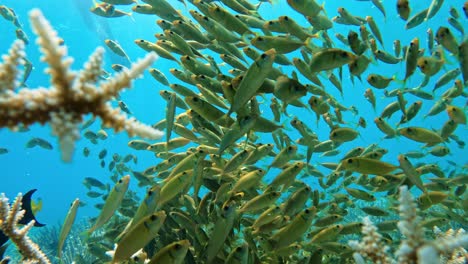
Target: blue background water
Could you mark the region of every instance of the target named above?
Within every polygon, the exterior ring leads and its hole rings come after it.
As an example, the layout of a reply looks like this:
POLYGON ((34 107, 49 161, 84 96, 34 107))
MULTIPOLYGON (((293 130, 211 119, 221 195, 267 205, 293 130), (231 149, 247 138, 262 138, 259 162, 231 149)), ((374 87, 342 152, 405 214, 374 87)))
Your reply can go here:
MULTIPOLYGON (((42 197, 44 205, 37 218, 43 223, 54 224, 63 220, 70 204, 76 197, 88 202, 87 206, 80 208, 78 217, 96 216, 98 212, 92 205, 98 200, 88 198, 85 194, 87 190, 82 183, 84 177, 94 177, 110 183, 107 165, 113 153, 126 154, 130 153, 138 155, 138 164, 130 166, 138 172, 159 162, 151 152, 133 150, 126 145, 129 139, 125 133, 115 134, 108 130, 109 138, 95 146, 83 137, 77 143, 72 163, 61 162, 56 138, 51 136, 50 126, 33 125, 28 133, 14 133, 6 129, 0 130, 0 147, 8 148, 10 153, 0 156, 1 175, 0 190, 12 199, 19 192, 25 192, 33 188, 39 189, 34 198, 42 197), (33 137, 40 137, 48 140, 55 146, 53 151, 37 148, 27 149, 24 144, 33 137), (108 150, 106 167, 101 168, 97 153, 104 148, 108 150), (82 155, 82 150, 86 145, 92 152, 87 158, 82 155)), ((118 41, 133 61, 146 53, 132 42, 139 38, 154 40, 153 34, 163 32, 155 23, 157 17, 135 13, 132 17, 124 17, 107 19, 95 16, 86 10, 93 5, 91 0, 62 1, 2 0, 0 4, 13 8, 18 16, 30 40, 27 50, 28 59, 32 62, 35 68, 27 82, 29 87, 49 86, 49 77, 42 72, 46 65, 40 61, 40 54, 26 14, 33 8, 39 8, 65 41, 70 56, 74 57, 73 69, 78 71, 97 46, 104 46, 102 26, 107 23, 112 31, 113 39, 118 41), (75 2, 81 2, 86 8, 80 11, 75 2)), ((341 153, 338 157, 318 158, 319 154, 313 154, 312 163, 335 161, 353 147, 377 143, 382 147, 390 150, 383 160, 397 165, 397 154, 412 150, 421 150, 422 144, 413 142, 405 138, 382 140, 383 134, 373 125, 373 120, 387 104, 397 99, 383 99, 383 91, 374 90, 378 103, 376 114, 362 95, 369 86, 364 79, 370 73, 377 73, 387 76, 396 75, 401 80, 405 69, 404 64, 388 65, 380 62, 376 65, 371 64, 364 74, 362 83, 356 80, 354 86, 349 79, 349 73, 345 70, 343 82, 344 98, 340 97, 335 88, 329 82, 324 82, 330 92, 345 106, 356 105, 360 113, 356 117, 344 112, 344 120, 351 123, 347 126, 354 127, 360 115, 367 119, 367 129, 359 129, 361 138, 340 147, 341 153)), ((436 17, 411 30, 404 30, 405 23, 397 16, 394 1, 384 1, 387 14, 386 20, 370 1, 326 1, 325 6, 328 17, 338 15, 337 8, 343 5, 350 13, 359 16, 372 15, 378 24, 385 42, 385 50, 393 54, 392 43, 396 38, 405 46, 416 36, 420 38, 420 46, 427 49, 426 30, 431 27, 435 33, 440 25, 447 26, 448 11, 451 6, 457 7, 466 30, 467 20, 462 12, 463 0, 446 1, 436 17)), ((122 97, 137 119, 148 124, 153 124, 164 118, 165 101, 160 98, 159 90, 167 88, 157 82, 146 72, 142 79, 135 80, 133 89, 122 92, 122 97)), ((274 5, 263 4, 259 10, 264 19, 274 19, 282 15, 291 16, 302 25, 309 26, 308 22, 294 11, 283 1, 274 5)), ((289 106, 288 112, 296 115, 317 133, 322 141, 328 139, 329 127, 322 121, 315 126, 315 113, 289 106)), ((447 119, 446 112, 423 120, 422 116, 426 113, 435 101, 423 100, 423 107, 417 117, 411 121, 411 125, 439 129, 447 119)), ((451 155, 443 158, 428 157, 414 162, 435 162, 448 171, 447 159, 462 165, 467 163, 466 150, 459 149, 453 141, 448 145, 452 151, 451 155)), ((0 19, 0 52, 4 55, 15 38, 15 27, 8 21, 0 19)), ((178 66, 173 62, 160 58, 153 66, 164 72, 171 83, 183 84, 172 77, 168 70, 178 66)), ((336 25, 328 32, 339 48, 344 46, 334 38, 335 33, 346 35, 350 29, 359 32, 359 27, 336 25)), ((448 55, 449 65, 432 79, 425 91, 431 91, 434 83, 443 72, 458 66, 458 62, 448 55)), ((430 1, 411 1, 412 15, 429 6, 430 1)), ((423 79, 418 69, 406 87, 416 87, 423 79)), ((459 126, 456 133, 463 140, 468 140, 466 126, 459 126)), ((195 9, 190 3, 187 10, 179 1, 170 1, 185 14, 188 9, 195 9)), ((267 117, 272 117, 268 101, 261 107, 267 117)), ((110 73, 111 57, 107 49, 105 67, 110 73)), ((135 178, 131 182, 131 189, 143 192, 143 188, 137 188, 135 178)), ((389 122, 393 125, 399 121, 400 115, 396 113, 389 122)), ((458 98, 453 104, 464 107, 466 100, 458 98)), ((286 132, 294 140, 299 137, 292 129, 286 132)), ((393 82, 387 90, 391 90, 400 87, 401 83, 393 82)), ((408 105, 419 99, 407 94, 408 105)), ((270 135, 263 135, 263 142, 272 142, 270 135)), ((97 121, 90 129, 97 132, 100 125, 97 121)), ((450 28, 460 41, 461 36, 455 29, 450 28)), ((282 67, 284 72, 291 73, 291 67, 282 67)), ((452 84, 439 89, 438 96, 452 84)), ((301 56, 297 51, 289 57, 301 56)), ((224 73, 230 68, 221 66, 224 73)), ((211 54, 220 62, 218 55, 211 54)))

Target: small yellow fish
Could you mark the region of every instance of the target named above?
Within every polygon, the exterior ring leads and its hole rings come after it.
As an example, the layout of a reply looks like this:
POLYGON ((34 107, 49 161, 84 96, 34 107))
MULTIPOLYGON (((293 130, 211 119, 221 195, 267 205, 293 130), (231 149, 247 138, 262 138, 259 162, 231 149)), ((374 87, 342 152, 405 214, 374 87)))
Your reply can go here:
POLYGON ((104 41, 107 47, 109 47, 110 50, 116 54, 127 59, 129 62, 130 60, 128 56, 120 45, 116 42, 112 40, 108 39, 104 40, 104 41))
POLYGON ((80 204, 80 200, 77 198, 72 202, 69 210, 62 226, 59 237, 57 248, 57 257, 60 259, 62 255, 62 249, 66 239, 70 231, 75 220, 78 208, 80 204))
POLYGON ((391 81, 395 80, 395 77, 388 78, 384 76, 377 74, 369 74, 367 78, 368 83, 374 87, 379 89, 383 89, 387 88, 391 81))
POLYGON ((306 209, 297 214, 289 224, 282 228, 276 233, 271 237, 270 242, 276 250, 277 249, 282 248, 287 246, 299 239, 300 239, 310 226, 318 209, 314 206, 311 207, 306 209))
POLYGON ((317 72, 321 71, 332 70, 340 67, 353 61, 357 59, 357 56, 350 52, 341 49, 333 48, 327 48, 329 49, 324 49, 315 54, 312 59, 309 66, 311 72, 317 72))
POLYGON ((125 175, 117 182, 109 194, 99 215, 93 226, 88 230, 88 234, 92 234, 95 230, 103 226, 114 214, 114 213, 119 207, 128 188, 130 179, 130 175, 125 175))
POLYGON ((411 17, 407 22, 405 26, 405 29, 411 29, 418 26, 423 23, 426 19, 428 11, 428 9, 424 9, 419 12, 411 17))
POLYGON ((314 0, 287 0, 287 2, 291 8, 304 15, 305 16, 315 17, 316 16, 323 10, 324 10, 324 5, 320 5, 314 0))
POLYGON ((418 38, 414 38, 410 43, 406 51, 406 59, 405 57, 406 63, 406 67, 405 76, 404 80, 406 81, 415 71, 418 64, 417 61, 418 61, 419 51, 419 40, 418 38))
POLYGON ((445 49, 452 53, 452 54, 457 55, 459 51, 458 50, 458 45, 457 41, 451 32, 449 28, 445 27, 441 27, 437 30, 435 39, 438 43, 438 44, 442 45, 445 49))
POLYGON ((163 225, 166 219, 166 215, 165 211, 160 211, 145 217, 126 233, 123 236, 117 245, 112 259, 112 263, 121 263, 129 258, 136 252, 147 244, 156 237, 160 229, 163 225))
POLYGON ((345 187, 345 189, 348 193, 349 194, 355 198, 358 199, 366 201, 374 201, 376 200, 375 196, 363 190, 353 188, 345 187))
POLYGON ((417 61, 417 65, 421 71, 422 72, 427 76, 432 76, 436 74, 440 71, 442 67, 445 63, 445 60, 432 57, 419 57, 417 61))
POLYGON ((400 164, 400 167, 403 171, 410 181, 412 183, 418 187, 421 191, 426 192, 426 190, 424 186, 421 178, 421 174, 417 172, 409 160, 405 155, 400 154, 398 157, 398 160, 400 164))
POLYGON ((389 125, 382 117, 378 117, 374 119, 374 121, 379 130, 386 134, 386 137, 384 138, 392 138, 396 136, 396 130, 389 125))
POLYGON ((343 227, 343 225, 339 224, 337 225, 335 225, 327 227, 322 230, 316 234, 311 238, 310 243, 320 243, 325 241, 329 241, 333 239, 342 231, 343 227))
POLYGON ((172 263, 170 264, 180 264, 184 263, 184 260, 190 246, 189 240, 182 240, 180 241, 174 242, 168 245, 161 249, 152 257, 150 261, 145 264, 172 263))
POLYGON ((368 158, 357 157, 353 157, 344 160, 341 162, 339 168, 345 170, 357 172, 365 174, 385 175, 393 171, 398 168, 397 166, 377 160, 368 158))
POLYGON ((341 127, 340 127, 333 129, 330 133, 329 138, 330 140, 341 143, 344 142, 352 141, 352 140, 356 139, 359 134, 359 132, 351 128, 341 127))
POLYGON ((412 140, 423 143, 433 144, 440 143, 444 141, 442 137, 435 132, 432 131, 425 128, 419 127, 406 127, 404 128, 400 128, 398 131, 400 134, 412 140))
POLYGON ((465 111, 458 107, 453 105, 448 105, 446 109, 447 112, 451 120, 452 120, 459 124, 465 124, 466 126, 466 115, 465 111))
POLYGON ((233 99, 228 115, 229 116, 231 112, 236 112, 240 109, 255 95, 269 73, 272 68, 273 62, 275 58, 276 54, 275 49, 270 49, 264 53, 259 56, 246 72, 241 82, 238 87, 233 99))

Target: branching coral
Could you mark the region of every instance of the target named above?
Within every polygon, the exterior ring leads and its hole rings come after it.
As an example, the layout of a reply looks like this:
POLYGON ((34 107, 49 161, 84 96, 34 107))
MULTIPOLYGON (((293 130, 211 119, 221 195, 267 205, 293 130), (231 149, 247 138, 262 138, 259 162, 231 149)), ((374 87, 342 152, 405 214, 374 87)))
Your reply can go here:
POLYGON ((421 223, 416 202, 406 186, 400 187, 399 204, 399 211, 400 219, 398 223, 398 228, 403 236, 399 247, 395 254, 398 261, 393 261, 389 253, 389 247, 384 245, 381 240, 381 236, 369 218, 365 218, 362 232, 364 236, 362 241, 350 241, 349 245, 357 252, 353 255, 356 262, 361 264, 366 263, 365 258, 373 263, 399 263, 404 264, 417 263, 421 264, 458 263, 466 263, 468 260, 468 255, 465 250, 468 246, 468 236, 463 229, 456 231, 450 230, 441 236, 441 230, 435 229, 436 239, 432 241, 424 239, 424 230, 421 223))
POLYGON ((361 242, 355 241, 350 241, 349 244, 352 248, 358 251, 361 256, 372 261, 374 263, 388 264, 392 263, 392 261, 388 254, 390 247, 385 245, 382 239, 382 235, 377 232, 377 226, 376 228, 368 217, 363 218, 363 225, 362 232, 364 236, 361 242))
POLYGON ((126 130, 130 136, 138 135, 146 138, 157 139, 162 137, 162 132, 140 123, 133 119, 129 119, 118 109, 112 108, 108 102, 122 90, 131 86, 132 80, 138 77, 148 67, 154 62, 157 56, 153 53, 134 63, 130 69, 121 71, 118 75, 104 82, 99 82, 99 76, 102 70, 103 48, 99 47, 90 57, 83 70, 78 73, 71 71, 70 66, 73 59, 67 56, 67 48, 61 45, 57 33, 38 9, 30 11, 30 18, 33 29, 38 36, 37 42, 40 46, 43 54, 42 60, 50 66, 46 71, 51 77, 51 86, 48 90, 44 88, 15 90, 19 85, 18 76, 25 57, 23 41, 18 40, 13 43, 8 55, 3 55, 3 64, 0 64, 0 127, 7 127, 14 129, 20 125, 28 126, 37 122, 43 124, 47 122, 51 123, 53 135, 58 136, 63 160, 70 161, 75 142, 79 137, 78 126, 83 116, 90 113, 101 118, 105 127, 112 127, 116 131, 126 130))
POLYGON ((7 199, 3 193, 0 196, 0 229, 18 248, 24 258, 23 263, 34 263, 47 264, 51 263, 44 253, 40 250, 39 246, 32 241, 27 235, 28 231, 31 229, 35 222, 34 219, 22 228, 18 228, 18 223, 24 215, 26 211, 21 210, 22 202, 22 195, 20 192, 11 206, 9 205, 8 198, 7 199))

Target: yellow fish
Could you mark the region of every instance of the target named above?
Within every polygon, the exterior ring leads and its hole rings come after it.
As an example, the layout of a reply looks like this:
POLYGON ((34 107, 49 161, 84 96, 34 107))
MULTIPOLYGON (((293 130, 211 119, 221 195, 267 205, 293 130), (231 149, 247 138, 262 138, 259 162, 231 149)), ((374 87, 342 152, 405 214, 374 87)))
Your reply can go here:
POLYGON ((114 213, 119 207, 128 188, 130 179, 130 175, 125 175, 117 182, 109 194, 99 215, 93 226, 87 231, 90 236, 93 232, 97 229, 103 226, 114 214, 114 213))
POLYGON ((398 168, 397 166, 377 160, 369 158, 356 157, 352 157, 344 160, 340 163, 339 168, 350 171, 357 172, 365 174, 384 175, 389 173, 393 171, 398 168))

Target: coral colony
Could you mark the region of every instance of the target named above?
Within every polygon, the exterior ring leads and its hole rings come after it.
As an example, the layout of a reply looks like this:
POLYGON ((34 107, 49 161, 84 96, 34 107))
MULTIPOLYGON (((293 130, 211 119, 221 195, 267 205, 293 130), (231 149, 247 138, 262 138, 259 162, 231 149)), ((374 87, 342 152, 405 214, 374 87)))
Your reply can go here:
POLYGON ((132 65, 131 69, 122 71, 114 77, 103 82, 98 82, 102 70, 103 48, 97 48, 83 68, 78 74, 70 69, 73 59, 67 56, 67 48, 60 45, 60 40, 55 31, 39 10, 32 10, 30 14, 31 23, 35 32, 38 36, 38 43, 43 54, 42 60, 48 63, 50 67, 45 71, 51 76, 51 85, 49 89, 44 88, 30 89, 23 88, 16 92, 19 85, 17 80, 24 57, 24 42, 17 39, 13 44, 8 55, 3 56, 3 64, 0 64, 0 127, 16 128, 20 125, 28 126, 37 122, 44 124, 49 122, 54 135, 58 136, 63 160, 71 161, 75 141, 79 138, 78 126, 82 120, 83 115, 90 114, 101 117, 104 127, 112 127, 116 131, 126 130, 130 137, 136 135, 151 139, 157 139, 162 137, 162 132, 140 123, 134 119, 129 119, 117 108, 112 108, 107 102, 131 85, 131 81, 137 77, 158 58, 154 53, 150 53, 132 65))

